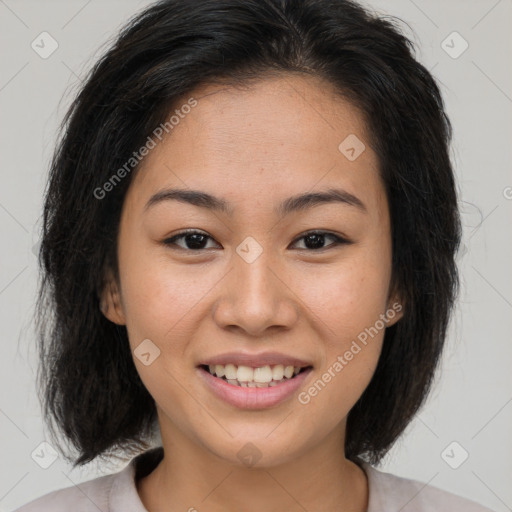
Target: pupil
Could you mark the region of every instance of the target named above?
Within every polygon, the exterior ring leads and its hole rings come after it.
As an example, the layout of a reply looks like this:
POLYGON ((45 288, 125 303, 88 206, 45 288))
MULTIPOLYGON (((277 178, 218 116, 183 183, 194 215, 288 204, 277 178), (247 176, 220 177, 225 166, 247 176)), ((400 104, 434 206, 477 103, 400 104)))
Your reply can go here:
POLYGON ((191 234, 186 236, 187 244, 191 249, 202 249, 205 241, 206 236, 201 234, 191 234), (192 239, 192 242, 189 241, 192 239))
POLYGON ((324 239, 324 235, 318 234, 310 234, 305 237, 305 243, 308 248, 321 248, 323 245, 324 239), (313 244, 308 244, 308 240, 313 240, 313 244))

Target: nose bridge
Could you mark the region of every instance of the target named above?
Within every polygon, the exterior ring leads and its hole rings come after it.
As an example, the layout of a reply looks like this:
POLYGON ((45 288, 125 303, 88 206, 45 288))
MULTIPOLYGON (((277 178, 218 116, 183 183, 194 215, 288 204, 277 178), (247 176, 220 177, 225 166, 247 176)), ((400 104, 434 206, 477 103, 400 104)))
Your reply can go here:
POLYGON ((255 313, 259 311, 261 315, 265 312, 267 314, 275 308, 275 289, 273 264, 273 260, 271 252, 268 248, 264 248, 253 237, 248 237, 237 247, 233 263, 235 267, 234 276, 236 280, 235 291, 238 298, 242 300, 247 307, 255 313))
POLYGON ((289 327, 297 318, 296 312, 284 279, 278 279, 279 266, 276 262, 271 250, 265 248, 257 242, 254 238, 248 237, 238 246, 233 254, 232 270, 229 274, 230 283, 227 289, 227 295, 223 295, 221 302, 216 309, 216 321, 226 325, 237 325, 251 334, 257 334, 272 326, 284 326, 289 327))

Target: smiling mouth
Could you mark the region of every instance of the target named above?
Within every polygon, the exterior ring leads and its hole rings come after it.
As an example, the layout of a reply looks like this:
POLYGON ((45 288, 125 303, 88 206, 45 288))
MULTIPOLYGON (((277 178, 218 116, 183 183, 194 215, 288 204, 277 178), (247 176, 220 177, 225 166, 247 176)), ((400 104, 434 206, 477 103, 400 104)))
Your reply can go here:
POLYGON ((257 368, 250 367, 241 365, 237 366, 233 364, 223 365, 205 365, 203 364, 198 367, 207 372, 215 377, 223 380, 229 384, 240 387, 249 387, 262 388, 273 387, 293 379, 298 375, 313 368, 312 366, 300 367, 277 365, 269 365, 257 368))

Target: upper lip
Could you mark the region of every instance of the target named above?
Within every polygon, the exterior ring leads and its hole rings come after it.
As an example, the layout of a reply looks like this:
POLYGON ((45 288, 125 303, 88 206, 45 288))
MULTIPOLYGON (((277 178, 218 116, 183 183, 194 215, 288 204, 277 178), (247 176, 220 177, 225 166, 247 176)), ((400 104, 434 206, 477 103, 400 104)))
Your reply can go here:
POLYGON ((255 354, 236 352, 231 352, 214 356, 207 358, 200 363, 200 365, 221 365, 234 364, 238 366, 243 365, 253 367, 271 366, 280 364, 284 366, 305 367, 313 366, 309 363, 296 357, 277 352, 268 352, 255 354))

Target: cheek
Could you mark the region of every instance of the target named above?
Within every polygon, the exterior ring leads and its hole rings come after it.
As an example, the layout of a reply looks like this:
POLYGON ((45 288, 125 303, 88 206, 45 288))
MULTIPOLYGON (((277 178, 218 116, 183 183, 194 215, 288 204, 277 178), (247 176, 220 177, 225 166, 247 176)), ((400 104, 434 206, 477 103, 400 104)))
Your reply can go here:
POLYGON ((304 390, 303 403, 311 402, 312 410, 318 407, 318 413, 331 407, 334 402, 339 406, 338 414, 333 416, 332 421, 335 422, 346 415, 366 388, 372 377, 379 359, 386 326, 381 317, 387 310, 387 295, 390 275, 389 270, 390 261, 383 257, 378 258, 369 250, 343 265, 337 266, 329 276, 321 273, 311 273, 301 278, 302 299, 316 319, 316 327, 323 342, 322 358, 317 380, 309 388, 304 390))
POLYGON ((128 330, 145 337, 154 337, 163 341, 166 334, 178 337, 182 336, 193 314, 194 309, 211 290, 215 280, 207 273, 192 265, 188 268, 174 266, 168 262, 160 262, 156 259, 138 258, 133 253, 133 257, 128 260, 123 283, 123 296, 128 330))
POLYGON ((168 407, 181 401, 183 392, 180 382, 187 377, 190 369, 186 363, 186 354, 189 341, 194 338, 198 323, 197 315, 201 314, 201 301, 215 284, 207 279, 198 278, 199 270, 178 270, 167 262, 132 252, 129 258, 125 258, 123 289, 124 305, 127 331, 134 362, 140 377, 145 386, 158 403, 168 407), (153 352, 157 355, 148 366, 137 355, 143 346, 147 346, 144 352, 153 352), (151 340, 152 344, 142 345, 143 340, 151 340))
POLYGON ((304 388, 299 396, 299 402, 305 406, 312 417, 323 418, 322 428, 328 431, 338 425, 348 414, 368 385, 373 375, 379 359, 385 332, 380 315, 385 312, 385 293, 375 283, 376 276, 351 272, 344 278, 343 276, 324 284, 318 292, 308 296, 309 300, 308 306, 317 313, 316 329, 322 341, 321 360, 314 379, 304 388))
POLYGON ((344 263, 334 266, 327 273, 326 268, 297 273, 294 284, 301 299, 314 314, 317 318, 321 320, 327 330, 327 338, 338 337, 342 339, 358 334, 364 328, 374 324, 379 315, 385 311, 390 276, 387 261, 379 262, 370 256, 361 253, 357 256, 349 259, 344 263))

